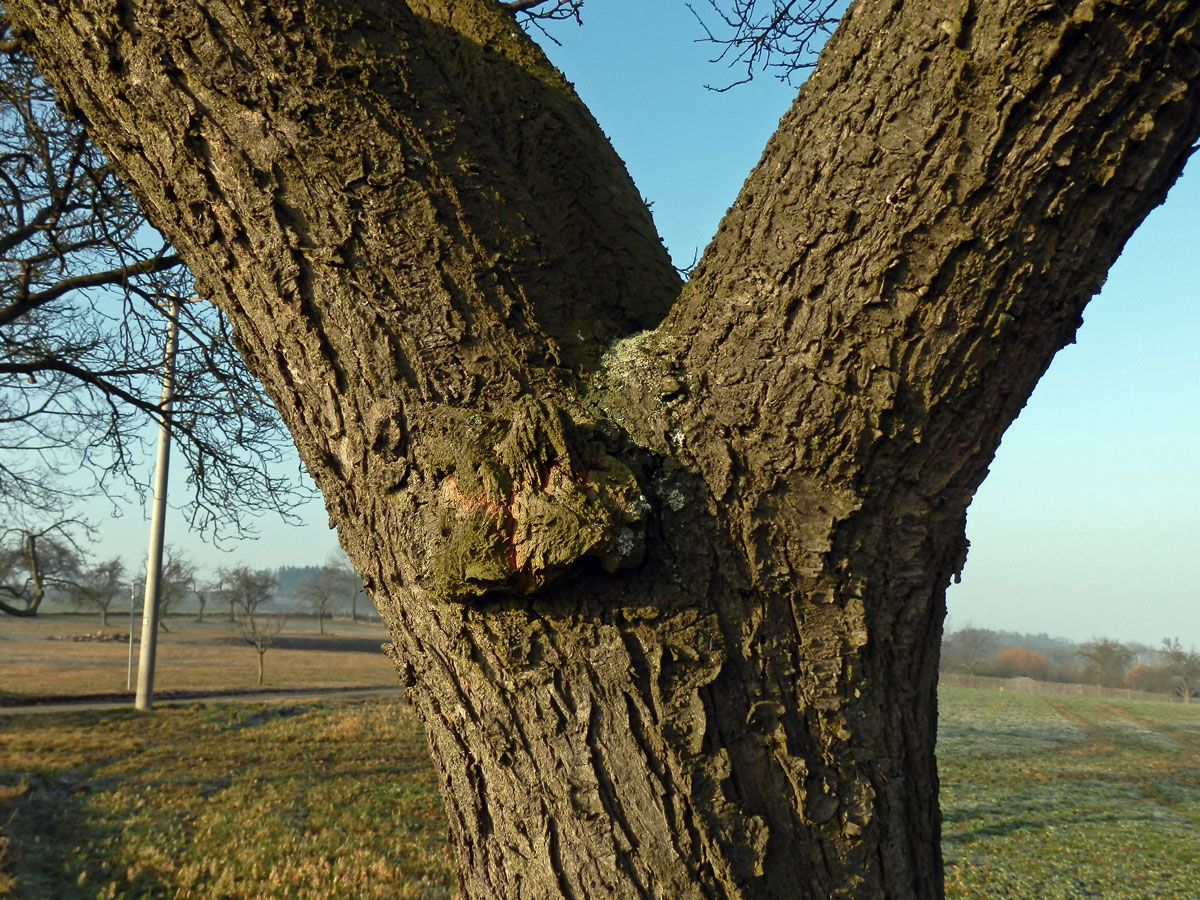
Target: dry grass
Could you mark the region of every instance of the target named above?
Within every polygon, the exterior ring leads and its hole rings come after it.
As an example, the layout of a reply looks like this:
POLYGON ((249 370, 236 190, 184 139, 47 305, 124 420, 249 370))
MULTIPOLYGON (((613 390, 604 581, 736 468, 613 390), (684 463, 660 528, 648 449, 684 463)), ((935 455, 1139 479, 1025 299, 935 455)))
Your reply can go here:
MULTIPOLYGON (((121 694, 126 691, 129 647, 128 642, 80 642, 52 638, 101 632, 96 616, 54 615, 25 620, 5 617, 0 625, 0 699, 11 705, 25 699, 49 696, 121 694)), ((266 653, 264 689, 348 686, 394 686, 396 682, 393 665, 378 648, 388 639, 383 626, 339 621, 325 627, 334 633, 320 636, 312 619, 290 620, 279 644, 266 653)), ((257 675, 256 651, 237 637, 231 623, 217 620, 200 624, 181 618, 168 620, 169 632, 159 634, 155 678, 155 692, 207 690, 215 691, 254 687, 257 675)), ((104 634, 127 634, 127 628, 109 626, 104 634)), ((134 677, 135 681, 139 643, 134 641, 134 677)))
MULTIPOLYGON (((193 704, 140 715, 128 710, 13 715, 0 726, 0 896, 17 900, 312 900, 335 898, 389 900, 447 900, 452 892, 442 808, 420 727, 409 709, 395 699, 261 704, 193 704)), ((948 899, 977 900, 1006 896, 1061 900, 1194 900, 1200 853, 1200 706, 1096 701, 949 689, 941 691, 942 720, 939 759, 945 827, 948 899)))
POLYGON ((0 815, 7 847, 0 847, 0 896, 20 900, 323 900, 334 897, 385 900, 446 900, 451 896, 442 811, 420 726, 405 705, 390 699, 292 704, 196 704, 140 715, 124 710, 12 716, 0 733, 0 815))

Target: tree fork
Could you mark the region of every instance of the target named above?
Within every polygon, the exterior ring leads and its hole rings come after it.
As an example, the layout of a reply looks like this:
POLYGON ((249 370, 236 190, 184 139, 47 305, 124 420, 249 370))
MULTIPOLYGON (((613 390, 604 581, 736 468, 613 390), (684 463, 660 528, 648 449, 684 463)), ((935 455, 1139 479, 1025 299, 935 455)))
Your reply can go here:
POLYGON ((276 400, 325 496, 339 535, 391 629, 395 663, 429 729, 465 897, 929 898, 942 894, 934 741, 937 656, 946 583, 964 560, 963 513, 1000 439, 1129 235, 1178 174, 1200 129, 1196 3, 861 2, 852 7, 668 317, 649 332, 679 290, 629 179, 566 85, 493 3, 203 3, 9 0, 14 17, 34 35, 43 64, 237 329, 249 363, 276 400))

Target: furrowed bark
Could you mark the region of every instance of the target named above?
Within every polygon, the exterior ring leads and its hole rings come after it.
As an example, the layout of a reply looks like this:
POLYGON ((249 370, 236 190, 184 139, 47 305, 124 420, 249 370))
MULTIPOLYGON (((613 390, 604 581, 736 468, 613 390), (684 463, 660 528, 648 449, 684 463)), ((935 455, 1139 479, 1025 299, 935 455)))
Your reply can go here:
POLYGON ((1200 128, 1195 4, 1169 0, 1132 4, 859 3, 843 23, 673 310, 653 331, 679 288, 631 182, 567 86, 493 4, 457 1, 415 3, 9 0, 49 71, 238 330, 249 362, 278 403, 368 589, 390 625, 397 668, 426 724, 442 780, 465 898, 927 898, 941 896, 934 738, 936 660, 945 585, 963 563, 963 512, 998 442, 1128 235, 1178 173, 1200 128))
POLYGON ((1200 6, 1181 3, 858 3, 831 41, 695 272, 663 333, 670 336, 687 392, 676 413, 681 442, 702 471, 755 591, 726 617, 745 651, 745 665, 723 670, 733 695, 750 694, 766 679, 766 695, 792 713, 754 753, 765 819, 783 824, 798 812, 813 825, 814 869, 827 862, 852 896, 934 896, 940 892, 934 756, 936 661, 946 586, 965 560, 964 513, 1006 429, 1059 348, 1072 341, 1083 310, 1131 233, 1175 181, 1200 130, 1200 6), (777 742, 806 750, 771 770, 777 742))

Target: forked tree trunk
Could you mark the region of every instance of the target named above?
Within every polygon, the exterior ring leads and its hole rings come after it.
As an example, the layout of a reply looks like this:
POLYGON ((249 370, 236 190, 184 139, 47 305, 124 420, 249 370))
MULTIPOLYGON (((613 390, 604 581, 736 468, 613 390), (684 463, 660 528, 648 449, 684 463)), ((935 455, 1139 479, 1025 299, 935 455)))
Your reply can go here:
POLYGON ((965 560, 964 513, 999 441, 1131 232, 1177 176, 1200 129, 1196 2, 858 2, 847 15, 687 286, 679 285, 636 190, 578 99, 496 4, 473 0, 210 0, 8 0, 49 72, 195 271, 200 288, 232 317, 246 359, 278 405, 325 497, 339 536, 391 630, 396 664, 427 727, 448 810, 464 898, 938 898, 942 891, 934 743, 937 658, 945 585, 965 560))

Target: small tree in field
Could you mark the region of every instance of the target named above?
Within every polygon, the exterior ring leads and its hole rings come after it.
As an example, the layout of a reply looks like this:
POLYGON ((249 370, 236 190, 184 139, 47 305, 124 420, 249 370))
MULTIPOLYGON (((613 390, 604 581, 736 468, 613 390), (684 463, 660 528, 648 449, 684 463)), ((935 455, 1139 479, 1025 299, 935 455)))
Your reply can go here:
POLYGON ((156 606, 160 630, 164 632, 168 631, 165 619, 168 612, 173 608, 177 609, 188 594, 195 591, 195 567, 185 555, 176 548, 168 546, 165 551, 165 555, 159 579, 159 589, 156 606))
POLYGON ((979 667, 987 661, 994 641, 993 633, 985 629, 966 627, 947 636, 943 643, 942 650, 944 667, 948 670, 956 670, 960 669, 969 675, 975 675, 979 667))
POLYGON ((269 613, 259 612, 249 612, 239 615, 237 622, 240 633, 244 640, 256 649, 258 662, 256 684, 262 686, 264 677, 264 658, 266 653, 273 645, 286 624, 287 615, 280 612, 269 613))
POLYGON ((77 605, 98 611, 101 618, 101 627, 108 627, 108 612, 111 605, 118 595, 124 593, 124 565, 119 558, 115 557, 88 568, 80 573, 78 580, 70 589, 71 598, 77 605))
POLYGON ((265 611, 264 606, 271 598, 275 585, 275 579, 265 572, 251 570, 243 565, 220 572, 221 592, 230 604, 233 618, 240 636, 256 650, 258 657, 257 684, 262 686, 264 674, 264 658, 266 653, 274 644, 286 622, 285 614, 265 611))

